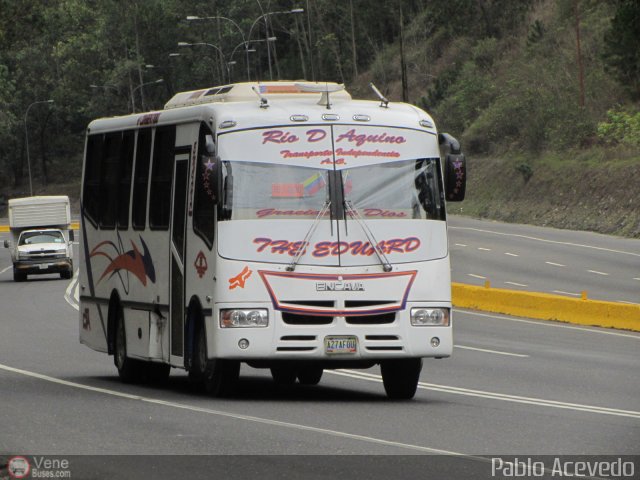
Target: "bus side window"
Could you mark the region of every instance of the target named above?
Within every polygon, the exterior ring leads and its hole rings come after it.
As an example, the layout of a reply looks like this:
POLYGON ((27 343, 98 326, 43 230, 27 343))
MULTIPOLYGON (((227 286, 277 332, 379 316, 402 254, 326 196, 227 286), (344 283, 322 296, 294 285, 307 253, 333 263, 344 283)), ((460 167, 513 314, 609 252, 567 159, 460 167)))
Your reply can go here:
POLYGON ((117 213, 118 191, 120 168, 120 151, 122 139, 122 132, 110 133, 105 136, 104 149, 104 156, 100 183, 100 193, 99 224, 101 229, 107 230, 115 228, 117 213))
POLYGON ((151 129, 147 128, 138 131, 136 151, 134 184, 132 207, 132 225, 134 229, 141 230, 145 229, 146 223, 147 191, 151 145, 152 133, 151 129))
POLYGON ((194 231, 207 245, 211 249, 213 245, 215 230, 215 213, 218 193, 217 178, 217 162, 215 156, 215 145, 213 139, 213 135, 205 124, 201 124, 199 133, 196 175, 195 182, 193 224, 194 231))
POLYGON ((87 141, 84 177, 82 197, 82 206, 84 215, 89 219, 94 226, 97 226, 98 221, 100 192, 99 192, 103 153, 104 135, 89 135, 87 141))
POLYGON ((134 131, 124 131, 123 138, 120 154, 120 179, 118 187, 118 202, 117 225, 120 230, 124 230, 128 229, 129 221, 129 213, 131 181, 134 150, 134 131))
POLYGON ((152 229, 168 230, 169 226, 171 199, 171 192, 174 160, 176 131, 175 126, 157 127, 154 143, 153 162, 151 178, 149 218, 149 224, 152 229))

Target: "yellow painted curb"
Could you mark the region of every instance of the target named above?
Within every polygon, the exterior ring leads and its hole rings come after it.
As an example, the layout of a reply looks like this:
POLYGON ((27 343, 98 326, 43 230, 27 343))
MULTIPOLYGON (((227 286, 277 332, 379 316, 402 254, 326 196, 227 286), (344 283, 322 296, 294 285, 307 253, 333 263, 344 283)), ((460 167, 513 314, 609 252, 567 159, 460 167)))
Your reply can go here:
MULTIPOLYGON (((9 230, 9 226, 7 225, 0 225, 0 232, 8 232, 9 230)), ((72 222, 71 224, 71 228, 74 230, 79 230, 79 222, 72 222)))
POLYGON ((454 283, 452 283, 452 299, 454 306, 458 307, 544 320, 556 320, 576 324, 640 331, 640 305, 636 305, 613 302, 569 298, 557 295, 532 292, 517 291, 454 283))

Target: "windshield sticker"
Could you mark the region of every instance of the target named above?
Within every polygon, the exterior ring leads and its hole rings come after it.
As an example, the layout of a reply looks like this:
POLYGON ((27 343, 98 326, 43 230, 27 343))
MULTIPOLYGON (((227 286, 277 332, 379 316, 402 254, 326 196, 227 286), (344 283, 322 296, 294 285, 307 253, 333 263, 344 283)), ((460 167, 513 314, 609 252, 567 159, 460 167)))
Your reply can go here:
MULTIPOLYGON (((355 241, 353 242, 340 242, 323 241, 315 243, 311 252, 311 255, 317 258, 321 258, 329 256, 349 255, 358 256, 371 256, 375 254, 375 248, 387 255, 392 254, 403 254, 412 252, 418 249, 421 244, 420 240, 416 237, 408 237, 404 238, 398 238, 380 241, 374 248, 370 242, 355 241)), ((254 238, 253 243, 259 245, 256 250, 258 253, 267 252, 281 255, 285 254, 294 257, 301 248, 304 255, 310 244, 302 241, 273 240, 269 238, 254 238)))
POLYGON ((238 287, 245 289, 245 284, 248 279, 252 274, 252 270, 250 270, 248 266, 244 266, 246 267, 236 276, 229 279, 228 282, 230 283, 229 287, 230 291, 234 289, 238 287))
POLYGON ((110 241, 104 241, 98 244, 90 253, 90 258, 101 256, 106 257, 110 262, 103 272, 97 283, 99 283, 107 276, 111 277, 117 274, 123 286, 125 293, 129 294, 129 273, 133 274, 146 288, 148 278, 153 283, 155 283, 155 268, 148 248, 141 236, 139 236, 143 252, 141 255, 139 248, 132 239, 131 241, 132 249, 125 252, 119 232, 118 234, 118 245, 110 241), (125 271, 126 284, 121 273, 125 271), (109 252, 110 248, 118 255, 109 252))

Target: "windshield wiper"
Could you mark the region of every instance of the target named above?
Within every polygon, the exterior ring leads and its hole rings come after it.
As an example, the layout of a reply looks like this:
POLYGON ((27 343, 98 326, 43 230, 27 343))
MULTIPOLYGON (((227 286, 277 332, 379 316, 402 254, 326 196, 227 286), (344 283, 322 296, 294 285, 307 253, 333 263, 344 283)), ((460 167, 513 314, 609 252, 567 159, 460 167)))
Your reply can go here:
POLYGON ((299 261, 306 250, 308 241, 313 235, 319 224, 320 220, 326 213, 331 205, 331 201, 327 199, 307 232, 303 241, 295 256, 291 262, 286 268, 287 271, 294 271, 299 261))
POLYGON ((372 232, 359 212, 353 205, 351 201, 344 200, 344 205, 347 212, 362 228, 369 242, 376 253, 384 271, 389 273, 392 269, 392 266, 384 253, 378 244, 378 242, 372 232))

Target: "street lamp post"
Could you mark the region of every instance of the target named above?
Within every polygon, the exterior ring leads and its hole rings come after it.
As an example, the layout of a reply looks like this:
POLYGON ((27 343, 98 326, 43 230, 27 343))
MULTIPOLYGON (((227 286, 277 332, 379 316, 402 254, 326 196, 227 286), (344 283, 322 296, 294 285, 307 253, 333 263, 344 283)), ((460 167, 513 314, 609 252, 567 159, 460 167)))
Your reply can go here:
POLYGON ((45 103, 53 103, 55 102, 51 99, 47 100, 34 102, 29 105, 26 110, 24 118, 25 132, 26 149, 28 169, 29 179, 30 192, 30 196, 33 196, 32 177, 30 164, 29 143, 28 137, 27 118, 29 110, 33 105, 45 103))
MULTIPOLYGON (((226 61, 225 56, 221 48, 216 45, 204 42, 189 43, 187 42, 178 42, 178 47, 207 46, 213 48, 220 54, 221 60, 221 66, 226 67, 227 73, 227 78, 230 83, 229 72, 229 68, 226 61)), ((224 75, 224 72, 221 74, 224 75)), ((224 84, 224 77, 223 82, 224 84)))
POLYGON ((131 95, 132 113, 136 113, 135 110, 135 92, 145 86, 155 84, 159 84, 164 82, 164 79, 161 78, 154 81, 146 82, 139 85, 133 89, 131 95))
MULTIPOLYGON (((265 39, 268 43, 269 33, 268 23, 268 19, 271 15, 284 14, 292 14, 303 13, 305 9, 297 8, 292 10, 269 12, 265 13, 259 16, 253 23, 250 28, 248 36, 247 35, 248 42, 250 42, 253 29, 258 22, 263 19, 265 20, 265 39)), ((270 45, 267 43, 268 62, 269 70, 270 80, 273 80, 271 61, 270 45)))

